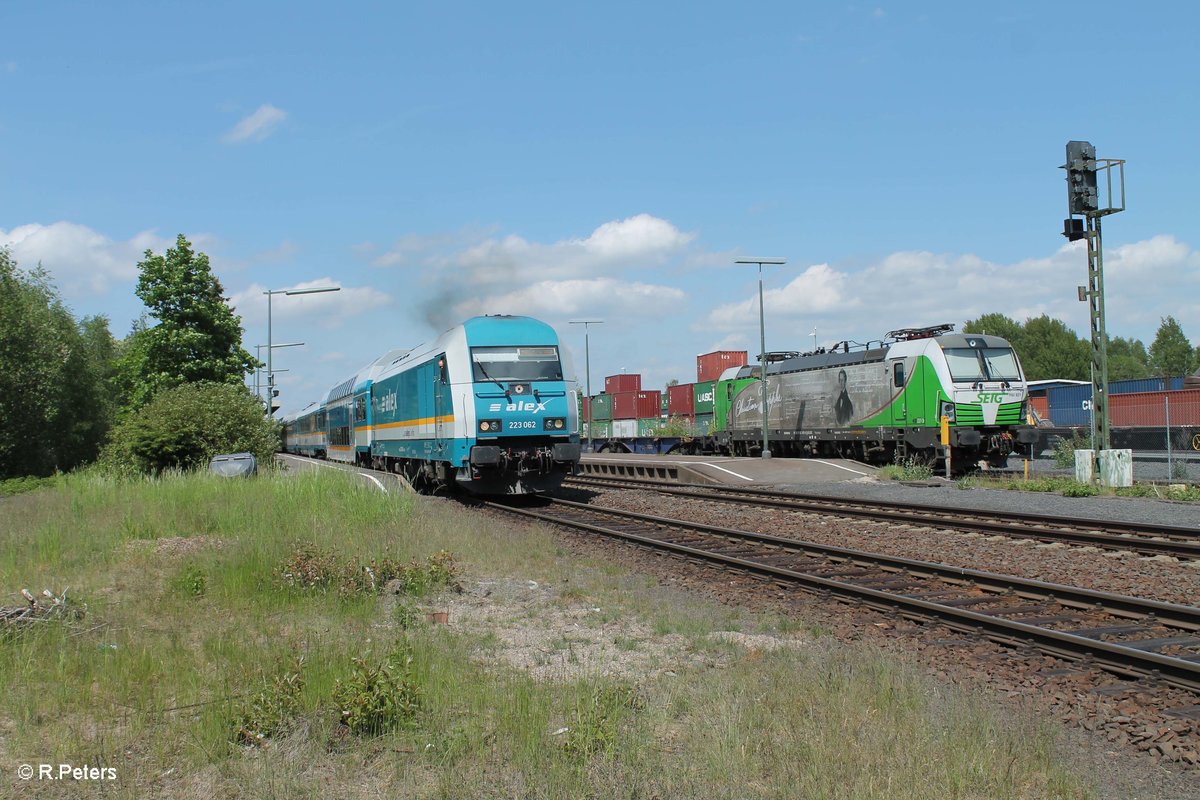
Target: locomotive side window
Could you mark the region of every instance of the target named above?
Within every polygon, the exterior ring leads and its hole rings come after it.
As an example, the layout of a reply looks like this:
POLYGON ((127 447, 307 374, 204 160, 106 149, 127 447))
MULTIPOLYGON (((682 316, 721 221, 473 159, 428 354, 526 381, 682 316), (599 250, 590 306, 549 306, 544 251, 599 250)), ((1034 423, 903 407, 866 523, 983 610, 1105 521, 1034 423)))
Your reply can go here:
POLYGON ((1011 348, 946 348, 944 352, 953 379, 958 382, 991 380, 996 381, 1019 381, 1021 377, 1015 356, 1011 348))
POLYGON ((895 387, 903 387, 905 384, 905 370, 903 362, 896 362, 893 369, 894 373, 894 378, 893 382, 895 387))
POLYGON ((474 381, 553 381, 562 380, 562 370, 557 346, 532 347, 520 346, 502 346, 498 347, 477 347, 470 349, 474 381))

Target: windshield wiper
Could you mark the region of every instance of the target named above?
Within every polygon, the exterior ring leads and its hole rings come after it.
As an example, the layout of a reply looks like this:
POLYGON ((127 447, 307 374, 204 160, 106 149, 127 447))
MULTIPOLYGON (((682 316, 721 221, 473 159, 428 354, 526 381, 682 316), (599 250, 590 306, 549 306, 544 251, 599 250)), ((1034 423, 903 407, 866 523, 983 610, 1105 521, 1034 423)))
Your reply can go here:
POLYGON ((494 383, 504 392, 507 399, 511 400, 508 389, 498 380, 490 376, 487 371, 482 362, 478 361, 474 361, 475 364, 485 379, 494 383))

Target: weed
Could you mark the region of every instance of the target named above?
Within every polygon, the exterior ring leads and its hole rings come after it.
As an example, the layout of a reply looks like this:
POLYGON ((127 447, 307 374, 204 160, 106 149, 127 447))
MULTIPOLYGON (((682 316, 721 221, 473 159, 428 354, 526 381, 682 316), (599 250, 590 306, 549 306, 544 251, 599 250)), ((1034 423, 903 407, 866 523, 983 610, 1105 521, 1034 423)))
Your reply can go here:
POLYGON ((355 735, 378 736, 402 727, 411 727, 421 706, 422 693, 413 676, 411 653, 407 646, 402 645, 380 662, 373 664, 362 658, 355 658, 351 676, 344 681, 338 680, 333 692, 333 700, 339 711, 339 722, 355 735))
POLYGON ((565 746, 568 751, 584 757, 596 755, 611 756, 617 744, 619 724, 628 711, 641 709, 644 704, 631 687, 619 685, 602 685, 594 688, 590 694, 578 700, 567 733, 565 746))
POLYGON ((918 481, 931 479, 934 471, 930 465, 916 461, 915 459, 910 458, 891 465, 885 466, 879 472, 885 479, 903 481, 918 481))
POLYGON ((234 740, 238 745, 260 746, 268 739, 274 739, 285 733, 291 722, 298 714, 300 696, 304 686, 303 671, 303 659, 298 659, 291 670, 285 671, 262 683, 258 691, 254 692, 236 715, 233 722, 234 740))
POLYGON ((0 497, 19 494, 42 488, 54 486, 60 482, 59 475, 45 478, 27 476, 0 480, 0 497))
POLYGON ((176 574, 171 582, 171 586, 176 592, 188 597, 198 598, 205 595, 208 587, 208 577, 206 571, 195 565, 187 565, 176 574))
POLYGON ((300 544, 278 569, 279 583, 286 588, 323 592, 334 590, 343 597, 378 594, 391 585, 398 593, 421 596, 446 588, 458 589, 456 578, 458 570, 454 555, 444 550, 429 557, 424 564, 415 560, 405 565, 387 556, 365 562, 356 558, 341 563, 334 553, 309 542, 300 544))
POLYGON ((1075 430, 1070 438, 1060 438, 1055 442, 1053 450, 1053 457, 1057 466, 1061 468, 1074 468, 1075 462, 1075 451, 1079 449, 1091 449, 1091 438, 1081 430, 1075 430))
POLYGON ((1074 482, 1063 487, 1061 491, 1062 496, 1067 497, 1087 497, 1099 495, 1099 489, 1094 485, 1076 482, 1074 482))
POLYGON ((394 621, 399 628, 406 630, 413 628, 421 622, 423 615, 420 609, 410 602, 402 601, 395 606, 393 613, 394 621))
POLYGON ((1172 462, 1171 473, 1171 478, 1173 479, 1186 480, 1189 475, 1188 467, 1186 462, 1182 460, 1176 460, 1172 462))

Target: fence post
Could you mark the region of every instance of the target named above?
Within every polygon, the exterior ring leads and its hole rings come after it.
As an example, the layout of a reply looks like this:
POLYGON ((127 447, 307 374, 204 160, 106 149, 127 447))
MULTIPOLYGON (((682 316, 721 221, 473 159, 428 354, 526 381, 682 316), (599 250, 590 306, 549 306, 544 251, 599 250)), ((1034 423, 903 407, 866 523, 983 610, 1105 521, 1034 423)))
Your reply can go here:
POLYGON ((1172 461, 1172 452, 1170 430, 1169 396, 1164 396, 1165 415, 1167 446, 1167 478, 1169 482, 1174 476, 1172 461))

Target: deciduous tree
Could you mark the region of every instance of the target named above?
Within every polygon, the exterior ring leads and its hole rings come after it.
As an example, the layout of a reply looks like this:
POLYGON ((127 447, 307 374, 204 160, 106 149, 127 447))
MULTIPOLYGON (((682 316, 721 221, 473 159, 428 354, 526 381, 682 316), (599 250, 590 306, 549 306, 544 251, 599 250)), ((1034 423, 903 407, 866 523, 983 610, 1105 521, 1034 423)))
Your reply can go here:
POLYGON ((1149 349, 1150 365, 1154 374, 1165 377, 1187 375, 1193 370, 1195 362, 1195 352, 1179 324, 1171 315, 1162 320, 1154 340, 1149 349))

